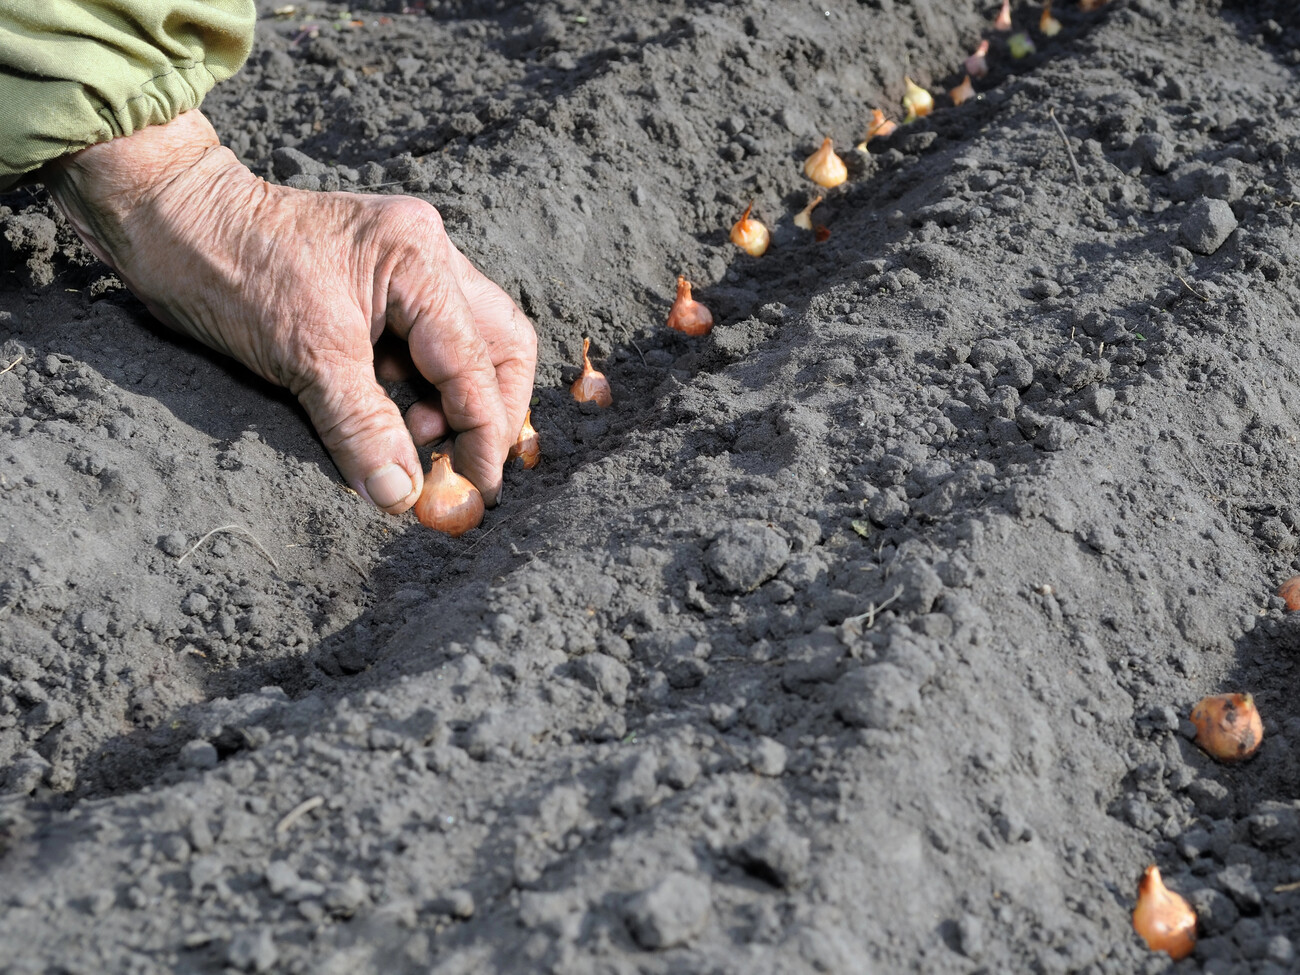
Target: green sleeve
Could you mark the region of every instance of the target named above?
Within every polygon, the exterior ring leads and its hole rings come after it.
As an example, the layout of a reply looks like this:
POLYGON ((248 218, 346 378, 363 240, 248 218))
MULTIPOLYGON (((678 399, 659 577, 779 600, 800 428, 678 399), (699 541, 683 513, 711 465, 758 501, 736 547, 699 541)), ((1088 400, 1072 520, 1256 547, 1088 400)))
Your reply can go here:
POLYGON ((14 184, 21 176, 66 153, 165 122, 198 105, 213 85, 233 74, 245 62, 252 44, 256 14, 254 0, 0 0, 0 191, 14 184))

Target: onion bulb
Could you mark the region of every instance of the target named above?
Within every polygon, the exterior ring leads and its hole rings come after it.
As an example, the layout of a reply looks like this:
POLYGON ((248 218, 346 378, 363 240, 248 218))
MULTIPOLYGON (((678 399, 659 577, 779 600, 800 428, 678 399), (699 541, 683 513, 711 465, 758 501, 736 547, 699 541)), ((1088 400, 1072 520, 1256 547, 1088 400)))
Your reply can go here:
POLYGON ((804 174, 815 183, 825 188, 832 188, 845 182, 848 176, 847 167, 840 157, 834 152, 831 138, 826 137, 820 147, 804 163, 804 174))
POLYGON ((801 229, 809 231, 813 231, 813 225, 811 219, 812 210, 822 203, 824 198, 822 195, 817 195, 792 219, 795 226, 801 229))
POLYGON ((770 241, 770 233, 764 224, 757 220, 750 217, 753 205, 752 200, 741 218, 731 228, 730 241, 752 256, 757 257, 762 256, 768 248, 770 241))
POLYGON ((468 479, 453 471, 449 455, 438 453, 433 455, 430 471, 425 475, 423 488, 414 508, 415 515, 422 524, 435 530, 457 537, 481 524, 484 514, 484 502, 478 490, 468 479))
POLYGON ((692 298, 692 284, 682 276, 678 276, 676 298, 667 319, 667 327, 693 337, 703 336, 713 328, 713 317, 710 311, 701 303, 692 298))
POLYGON ((1080 0, 1080 9, 1086 12, 1092 12, 1100 9, 1108 4, 1111 0, 1080 0))
POLYGON ((1289 578, 1277 589, 1277 596, 1283 599, 1287 610, 1293 612, 1300 609, 1300 575, 1289 578))
POLYGON ((1003 0, 1002 5, 995 19, 993 26, 995 30, 1002 31, 1008 31, 1012 28, 1012 23, 1010 7, 1010 0, 1003 0))
POLYGON ((867 129, 866 136, 867 141, 876 137, 887 137, 897 129, 897 123, 885 116, 882 110, 875 108, 872 112, 872 120, 867 129))
POLYGON ((975 52, 965 59, 964 66, 967 73, 972 78, 982 78, 988 73, 987 56, 990 42, 986 39, 981 41, 975 52))
POLYGON ((531 424, 531 409, 526 414, 522 428, 515 443, 508 452, 507 460, 520 459, 525 469, 533 469, 540 461, 540 441, 537 433, 531 424))
POLYGON ((1039 30, 1044 36, 1052 37, 1058 34, 1062 29, 1062 25, 1060 21, 1051 14, 1051 0, 1045 0, 1039 22, 1039 30))
POLYGON ((1020 59, 1036 53, 1036 46, 1028 34, 1022 31, 1012 35, 1008 40, 1008 51, 1013 59, 1020 59))
POLYGON ((593 402, 598 406, 604 408, 612 405, 612 394, 609 382, 603 374, 593 369, 588 355, 590 344, 590 338, 583 338, 583 359, 582 372, 578 378, 570 387, 571 393, 577 402, 593 402))
POLYGON ((1190 719, 1196 728, 1195 743, 1215 759, 1224 762, 1242 761, 1254 754, 1262 742, 1263 734, 1262 721, 1251 694, 1232 693, 1208 696, 1200 700, 1193 708, 1190 719))
POLYGON ((949 91, 949 95, 954 105, 960 105, 970 99, 975 97, 976 93, 973 87, 970 76, 965 75, 963 82, 949 91))
POLYGON ((1157 866, 1151 865, 1145 871, 1138 885, 1138 896, 1132 919, 1134 929, 1153 951, 1165 951, 1175 962, 1191 955, 1196 943, 1196 914, 1184 898, 1165 887, 1157 866))
POLYGON ((905 83, 906 89, 903 99, 903 103, 906 110, 905 123, 912 122, 931 113, 934 106, 933 98, 927 90, 915 84, 910 78, 905 76, 905 83))

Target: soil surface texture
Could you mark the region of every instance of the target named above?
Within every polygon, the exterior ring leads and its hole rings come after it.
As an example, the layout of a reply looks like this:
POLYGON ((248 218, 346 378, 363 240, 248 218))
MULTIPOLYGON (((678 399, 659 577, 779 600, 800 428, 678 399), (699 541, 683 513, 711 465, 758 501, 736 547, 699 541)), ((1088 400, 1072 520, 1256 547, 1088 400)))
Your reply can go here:
POLYGON ((928 0, 665 0, 446 0, 361 7, 263 2, 253 60, 204 104, 219 133, 259 175, 307 190, 419 195, 438 207, 455 242, 537 322, 541 351, 533 418, 543 443, 540 467, 508 470, 503 503, 457 541, 373 510, 345 488, 294 399, 165 329, 82 247, 38 187, 0 196, 0 972, 387 973, 1278 973, 1300 970, 1300 629, 1274 591, 1300 568, 1300 102, 1300 8, 1291 0, 1116 0, 1095 10, 1058 0, 1059 35, 1039 32, 1040 6, 1016 0, 1011 16, 1037 49, 1017 60, 989 5, 928 0), (1200 942, 1185 962, 1148 950, 1130 925, 1138 878, 1152 862, 1199 913, 1200 942), (1196 747, 1188 714, 1204 694, 1253 692, 1266 734, 1253 760, 1223 766, 1196 747), (813 214, 826 240, 791 223, 814 192, 801 163, 829 135, 850 171, 813 214), (873 106, 900 117, 905 74, 936 94, 935 112, 858 151, 873 106), (703 339, 663 327, 679 273, 718 321, 703 339), (570 399, 584 336, 615 394, 606 410, 570 399), (729 229, 750 201, 774 242, 758 259, 728 243, 729 229), (955 107, 947 94, 982 36, 992 42, 977 98, 955 107))

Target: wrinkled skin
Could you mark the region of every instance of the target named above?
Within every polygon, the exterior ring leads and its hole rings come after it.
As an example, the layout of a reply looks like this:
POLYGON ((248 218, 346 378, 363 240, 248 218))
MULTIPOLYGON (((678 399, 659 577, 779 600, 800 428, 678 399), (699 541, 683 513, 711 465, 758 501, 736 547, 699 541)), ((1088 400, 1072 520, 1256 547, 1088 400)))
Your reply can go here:
POLYGON ((448 239, 436 209, 416 198, 309 192, 268 184, 237 161, 199 111, 190 111, 169 122, 65 156, 43 168, 39 175, 86 243, 164 323, 232 357, 297 395, 347 483, 386 512, 399 513, 414 505, 424 482, 415 447, 455 433, 455 467, 478 487, 489 505, 499 496, 503 463, 524 421, 533 383, 537 341, 531 323, 504 292, 475 269, 448 239), (438 389, 436 399, 419 401, 404 417, 377 381, 375 345, 381 338, 400 352, 380 357, 380 374, 389 379, 412 366, 438 389))

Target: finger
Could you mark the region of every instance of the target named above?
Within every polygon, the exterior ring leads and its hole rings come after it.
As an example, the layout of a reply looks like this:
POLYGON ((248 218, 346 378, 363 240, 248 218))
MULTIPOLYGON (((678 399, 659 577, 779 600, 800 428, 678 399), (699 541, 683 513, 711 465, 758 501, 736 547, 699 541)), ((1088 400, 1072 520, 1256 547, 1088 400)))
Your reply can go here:
MULTIPOLYGON (((389 291, 390 315, 397 320, 399 329, 409 322, 407 341, 415 367, 439 390, 442 414, 451 429, 457 431, 456 468, 478 488, 486 504, 494 504, 499 494, 503 467, 509 447, 517 433, 503 403, 494 365, 468 303, 444 260, 441 264, 407 266, 394 276, 389 291)), ((447 244, 443 253, 454 250, 447 244)))
POLYGON ((434 400, 419 400, 408 409, 405 418, 406 425, 416 446, 423 447, 448 436, 451 430, 438 402, 434 400))
MULTIPOLYGON (((369 344, 362 342, 358 347, 321 351, 312 356, 312 364, 290 383, 346 482, 360 495, 383 510, 395 514, 406 510, 416 502, 424 481, 416 450, 399 409, 375 380, 369 344)), ((341 328, 334 335, 347 334, 341 328)))
POLYGON ((536 333, 531 322, 504 290, 478 271, 468 259, 456 251, 453 261, 461 289, 472 309, 480 332, 487 344, 497 375, 498 384, 511 426, 517 436, 529 407, 534 385, 537 349, 536 333))

